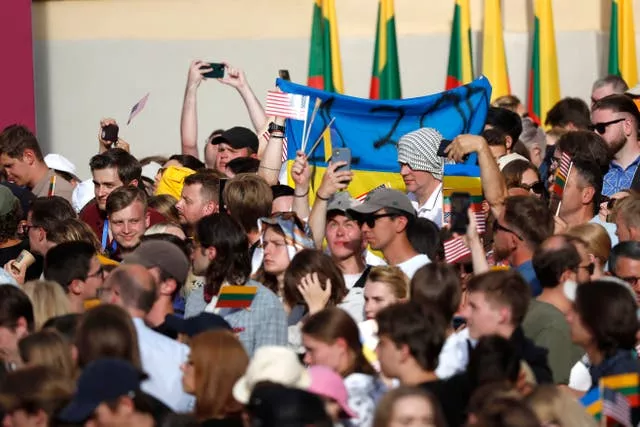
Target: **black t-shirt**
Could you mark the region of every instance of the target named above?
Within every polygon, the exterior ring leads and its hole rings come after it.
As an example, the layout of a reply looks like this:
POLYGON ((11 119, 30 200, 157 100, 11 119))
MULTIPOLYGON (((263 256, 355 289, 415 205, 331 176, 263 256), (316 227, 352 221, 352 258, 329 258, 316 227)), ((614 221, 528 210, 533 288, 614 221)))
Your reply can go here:
POLYGON ((201 427, 243 427, 243 423, 241 417, 237 416, 238 417, 229 417, 222 419, 210 419, 206 420, 201 423, 201 427))
MULTIPOLYGON (((8 262, 17 258, 22 250, 30 251, 30 248, 28 240, 24 240, 13 246, 2 248, 0 248, 0 269, 8 262)), ((36 280, 40 279, 43 271, 43 257, 34 253, 35 261, 27 270, 25 278, 25 281, 36 280)))
POLYGON ((172 339, 177 339, 178 335, 178 333, 174 330, 170 328, 166 325, 166 322, 164 322, 158 326, 154 328, 152 328, 154 331, 166 336, 172 339))
POLYGON ((465 425, 466 421, 466 411, 471 392, 471 387, 465 373, 454 376, 446 380, 438 380, 420 384, 419 387, 433 394, 439 402, 445 418, 449 427, 455 427, 465 425))

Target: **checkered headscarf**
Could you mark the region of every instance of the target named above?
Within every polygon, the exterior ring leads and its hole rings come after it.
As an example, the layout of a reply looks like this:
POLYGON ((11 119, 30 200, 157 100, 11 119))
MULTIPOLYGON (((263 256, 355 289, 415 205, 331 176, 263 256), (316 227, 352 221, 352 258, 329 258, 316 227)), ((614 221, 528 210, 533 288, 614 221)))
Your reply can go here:
POLYGON ((422 128, 415 131, 408 133, 401 137, 397 145, 398 157, 398 162, 408 164, 413 170, 430 172, 437 180, 442 180, 444 164, 444 159, 437 154, 443 137, 435 128, 422 128))

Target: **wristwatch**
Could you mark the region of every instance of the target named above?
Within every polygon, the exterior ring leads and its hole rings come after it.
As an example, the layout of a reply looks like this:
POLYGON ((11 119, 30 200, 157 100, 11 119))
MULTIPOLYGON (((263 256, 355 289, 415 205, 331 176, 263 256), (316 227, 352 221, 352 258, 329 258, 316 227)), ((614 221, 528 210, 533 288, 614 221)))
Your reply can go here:
POLYGON ((270 134, 275 132, 279 132, 284 133, 285 131, 285 126, 279 125, 273 122, 271 122, 268 127, 268 131, 270 134))

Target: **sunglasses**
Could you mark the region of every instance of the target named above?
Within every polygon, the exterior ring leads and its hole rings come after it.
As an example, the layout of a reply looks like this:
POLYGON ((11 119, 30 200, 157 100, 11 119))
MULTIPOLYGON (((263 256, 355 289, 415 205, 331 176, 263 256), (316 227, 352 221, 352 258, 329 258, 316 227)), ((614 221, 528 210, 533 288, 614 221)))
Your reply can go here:
POLYGON ((578 265, 577 268, 580 269, 586 269, 588 273, 590 276, 594 274, 595 267, 595 263, 591 263, 587 265, 578 265))
POLYGON ((544 194, 545 188, 545 184, 539 181, 532 184, 525 184, 523 183, 519 185, 519 187, 527 191, 529 191, 539 195, 544 194))
POLYGON ((588 126, 588 129, 597 133, 601 135, 605 133, 608 126, 621 122, 625 120, 625 118, 621 118, 607 122, 601 122, 592 124, 588 126))
POLYGON ((613 198, 603 195, 601 195, 600 202, 601 205, 605 203, 608 210, 612 210, 619 199, 620 198, 613 198))
POLYGON ((374 228, 378 219, 386 217, 394 218, 397 217, 397 214, 387 213, 383 213, 385 214, 370 215, 364 216, 356 219, 357 222, 359 227, 362 227, 364 223, 365 224, 370 228, 374 228))
POLYGON ((512 234, 522 241, 524 240, 521 236, 514 231, 506 227, 501 224, 496 220, 494 223, 494 232, 501 231, 512 234))

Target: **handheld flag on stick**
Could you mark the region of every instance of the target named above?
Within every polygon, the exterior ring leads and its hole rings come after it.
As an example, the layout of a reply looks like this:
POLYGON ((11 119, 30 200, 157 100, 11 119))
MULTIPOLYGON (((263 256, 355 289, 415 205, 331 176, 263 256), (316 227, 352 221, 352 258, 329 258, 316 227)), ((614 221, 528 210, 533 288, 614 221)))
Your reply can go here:
POLYGON ((631 427, 631 408, 629 402, 625 396, 619 392, 606 388, 603 389, 602 415, 606 425, 609 425, 609 421, 620 424, 625 427, 631 427))
POLYGON ((292 94, 276 91, 268 91, 265 106, 265 112, 266 116, 275 116, 298 120, 305 120, 308 112, 309 97, 307 96, 292 94))
POLYGON ((49 184, 48 196, 50 197, 55 195, 56 178, 57 178, 55 174, 51 176, 49 184))
POLYGON ((560 161, 560 163, 555 173, 554 182, 552 186, 550 207, 556 216, 559 214, 564 190, 568 178, 573 164, 571 157, 568 153, 563 152, 560 161))
POLYGON ((218 297, 215 308, 221 308, 248 309, 251 305, 254 298, 257 292, 257 286, 233 286, 227 285, 222 287, 218 295, 218 297))
POLYGON ((335 117, 333 117, 317 139, 312 147, 309 151, 308 155, 310 156, 315 150, 318 146, 321 141, 326 135, 329 130, 330 132, 331 124, 335 121, 335 117))
POLYGON ((444 242, 444 247, 445 261, 450 264, 452 264, 461 259, 471 254, 471 252, 464 242, 462 237, 455 237, 444 242))
POLYGON ((149 96, 148 92, 141 100, 132 107, 127 123, 128 126, 136 115, 137 116, 142 110, 143 110, 146 105, 149 96))

